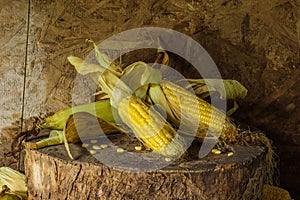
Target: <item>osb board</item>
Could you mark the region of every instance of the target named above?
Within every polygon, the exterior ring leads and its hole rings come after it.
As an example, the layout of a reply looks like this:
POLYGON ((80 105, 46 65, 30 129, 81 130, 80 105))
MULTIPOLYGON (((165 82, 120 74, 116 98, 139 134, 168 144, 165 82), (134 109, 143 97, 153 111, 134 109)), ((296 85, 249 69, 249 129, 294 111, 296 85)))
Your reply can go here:
POLYGON ((75 75, 74 69, 68 63, 66 59, 69 55, 73 54, 83 57, 92 49, 90 45, 85 44, 84 40, 91 37, 98 43, 112 35, 126 30, 143 26, 161 26, 167 28, 176 28, 177 23, 183 15, 192 16, 191 14, 187 14, 188 10, 182 9, 179 17, 176 13, 182 8, 179 6, 174 6, 175 2, 171 2, 155 1, 103 1, 99 3, 95 1, 48 1, 44 3, 33 1, 31 2, 29 39, 28 70, 28 77, 26 82, 24 116, 29 117, 39 112, 52 112, 70 105, 73 82, 75 75), (167 7, 175 9, 165 16, 167 7), (164 16, 161 20, 160 16, 164 16))
MULTIPOLYGON (((23 89, 24 83, 25 63, 26 47, 27 29, 28 5, 26 0, 20 0, 10 1, 2 0, 0 3, 0 130, 5 127, 10 126, 12 122, 15 122, 14 128, 19 129, 21 127, 20 123, 22 115, 23 89)), ((14 135, 11 135, 10 132, 1 132, 4 134, 0 134, 0 161, 1 159, 0 166, 3 165, 3 161, 11 162, 4 156, 4 152, 6 153, 10 152, 11 145, 12 141, 11 140, 14 135)))

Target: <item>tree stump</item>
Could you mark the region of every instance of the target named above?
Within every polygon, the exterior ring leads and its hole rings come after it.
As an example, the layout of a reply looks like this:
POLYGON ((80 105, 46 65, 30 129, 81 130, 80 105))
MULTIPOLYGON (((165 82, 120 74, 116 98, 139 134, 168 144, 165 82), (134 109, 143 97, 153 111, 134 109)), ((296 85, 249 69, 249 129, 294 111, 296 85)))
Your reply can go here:
MULTIPOLYGON (((201 159, 196 156, 182 161, 173 163, 153 154, 149 155, 145 152, 139 152, 142 158, 134 162, 128 158, 137 152, 133 148, 139 143, 136 139, 127 136, 117 135, 109 138, 113 145, 110 145, 106 148, 99 150, 93 156, 89 153, 88 148, 82 148, 80 144, 70 144, 71 150, 76 159, 71 161, 66 152, 64 145, 51 146, 37 150, 32 150, 26 149, 25 164, 25 173, 27 177, 27 183, 29 199, 210 199, 261 199, 263 184, 266 177, 265 148, 257 146, 233 146, 236 152, 231 156, 224 154, 216 155, 211 153, 201 159), (163 168, 152 171, 147 171, 139 170, 139 168, 155 167, 158 162, 167 165, 163 168), (122 147, 125 151, 121 153, 115 152, 118 147, 122 147), (102 163, 111 163, 109 165, 102 163), (101 162, 97 158, 101 158, 101 162)), ((200 143, 195 141, 192 145, 194 149, 189 149, 190 152, 195 152, 200 143)))

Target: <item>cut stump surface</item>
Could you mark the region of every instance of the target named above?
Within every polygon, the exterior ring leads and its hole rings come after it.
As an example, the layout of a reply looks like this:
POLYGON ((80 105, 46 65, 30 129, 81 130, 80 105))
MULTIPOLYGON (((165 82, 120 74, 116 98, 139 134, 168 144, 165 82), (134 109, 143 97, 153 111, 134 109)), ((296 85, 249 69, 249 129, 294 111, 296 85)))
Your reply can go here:
MULTIPOLYGON (((200 160, 195 158, 177 163, 169 162, 154 154, 134 151, 134 145, 138 142, 133 138, 129 141, 123 138, 129 138, 124 136, 121 137, 117 136, 109 141, 118 140, 118 143, 114 142, 105 149, 98 150, 97 154, 91 155, 86 148, 82 148, 80 144, 70 144, 71 150, 76 158, 73 162, 70 160, 63 145, 52 146, 37 150, 32 150, 26 149, 25 164, 25 173, 27 177, 27 182, 29 199, 210 199, 261 199, 262 189, 266 175, 265 152, 265 148, 254 146, 234 146, 236 152, 230 157, 226 154, 217 155, 209 154, 200 160), (146 171, 141 169, 160 168, 159 164, 166 165, 161 169, 146 171), (126 149, 123 153, 116 153, 117 146, 126 149), (135 156, 139 153, 139 159, 134 162, 135 156)), ((102 141, 98 141, 99 145, 102 141)))

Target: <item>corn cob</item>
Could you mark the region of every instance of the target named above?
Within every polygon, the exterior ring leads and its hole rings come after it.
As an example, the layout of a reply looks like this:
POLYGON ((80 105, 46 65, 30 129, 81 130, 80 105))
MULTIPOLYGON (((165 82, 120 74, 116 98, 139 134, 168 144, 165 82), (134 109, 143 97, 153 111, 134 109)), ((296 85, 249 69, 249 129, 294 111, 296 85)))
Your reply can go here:
POLYGON ((215 107, 211 105, 205 101, 179 86, 168 81, 163 81, 159 84, 169 105, 174 114, 179 120, 172 121, 179 126, 180 120, 184 118, 191 121, 196 120, 198 121, 200 129, 199 128, 196 137, 204 138, 207 133, 200 130, 203 128, 209 128, 211 132, 217 131, 221 131, 221 136, 225 141, 232 142, 235 140, 237 132, 237 128, 224 113, 215 107))
POLYGON ((185 151, 185 145, 183 139, 177 134, 175 129, 164 119, 162 115, 155 110, 149 107, 139 98, 135 96, 129 96, 121 100, 119 104, 119 114, 123 122, 129 126, 133 131, 138 139, 142 141, 145 146, 162 155, 168 157, 181 156, 185 151))

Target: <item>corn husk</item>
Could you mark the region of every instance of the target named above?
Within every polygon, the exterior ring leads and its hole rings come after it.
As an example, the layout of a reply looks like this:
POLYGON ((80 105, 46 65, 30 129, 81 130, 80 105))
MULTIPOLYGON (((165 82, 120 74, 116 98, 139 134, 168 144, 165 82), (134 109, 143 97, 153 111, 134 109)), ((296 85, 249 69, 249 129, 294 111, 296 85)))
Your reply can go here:
POLYGON ((113 115, 111 106, 109 100, 101 100, 103 101, 99 101, 87 104, 80 105, 61 110, 43 120, 39 126, 42 128, 61 130, 63 129, 68 119, 73 113, 82 112, 87 112, 92 114, 109 122, 114 122, 114 115, 113 115))
POLYGON ((263 187, 263 189, 262 200, 273 200, 277 199, 284 200, 290 200, 292 199, 288 191, 282 188, 270 185, 265 184, 263 187))
POLYGON ((95 117, 95 116, 87 112, 78 112, 71 115, 66 122, 65 126, 63 130, 52 130, 49 135, 49 138, 44 139, 37 142, 27 142, 23 143, 27 148, 32 149, 37 149, 42 148, 48 146, 56 145, 64 143, 67 151, 70 158, 73 159, 68 143, 68 142, 75 143, 87 138, 95 138, 105 134, 120 133, 127 133, 125 130, 117 126, 115 123, 109 122, 103 119, 95 117))
POLYGON ((76 113, 70 116, 63 131, 64 141, 63 139, 68 154, 71 159, 74 159, 70 150, 68 143, 69 142, 75 143, 88 138, 95 138, 105 135, 103 134, 122 133, 127 133, 125 130, 119 127, 113 123, 107 122, 106 120, 99 118, 97 118, 92 115, 88 113, 82 112, 78 113, 76 113))
POLYGON ((1 167, 0 170, 0 187, 2 190, 0 195, 0 199, 17 199, 21 200, 23 199, 27 199, 27 189, 25 181, 25 175, 15 170, 8 167, 1 167))
POLYGON ((31 149, 37 149, 42 148, 47 146, 51 146, 61 144, 63 144, 64 140, 63 131, 61 130, 51 130, 48 138, 41 140, 37 142, 23 142, 23 144, 26 148, 31 149))
POLYGON ((18 195, 7 193, 3 193, 5 194, 0 194, 0 200, 21 200, 23 199, 18 196, 18 195))
POLYGON ((81 141, 80 136, 84 139, 89 138, 96 138, 96 137, 119 132, 125 132, 125 131, 113 123, 111 123, 105 120, 100 118, 96 118, 96 117, 86 112, 80 112, 72 115, 70 117, 67 122, 65 132, 68 143, 69 142, 75 143, 81 141))
MULTIPOLYGON (((190 85, 186 85, 186 89, 194 88, 192 89, 194 90, 196 95, 200 96, 201 98, 205 98, 209 96, 211 92, 215 92, 219 93, 221 99, 230 99, 245 98, 245 95, 246 97, 248 91, 242 84, 235 80, 227 79, 187 79, 190 85)), ((178 81, 179 83, 184 81, 180 80, 182 81, 178 81)))
POLYGON ((245 98, 245 95, 246 97, 248 91, 242 84, 235 80, 229 80, 231 79, 226 80, 220 79, 188 79, 188 84, 186 84, 185 80, 180 80, 176 83, 181 84, 183 84, 186 89, 190 89, 192 88, 195 92, 195 94, 203 99, 207 98, 208 97, 213 93, 218 93, 220 97, 220 99, 226 100, 227 99, 232 99, 233 101, 233 107, 229 109, 228 108, 227 115, 229 116, 233 114, 238 108, 239 107, 237 103, 236 99, 241 98, 245 98))
POLYGON ((89 42, 93 44, 95 52, 95 56, 98 62, 103 68, 108 70, 115 75, 119 77, 122 75, 122 68, 114 62, 106 55, 100 52, 98 48, 96 43, 91 39, 87 39, 86 42, 89 42))
MULTIPOLYGON (((68 58, 69 62, 73 65, 79 74, 85 75, 89 74, 95 83, 96 82, 100 86, 103 92, 107 93, 110 98, 110 103, 114 108, 118 108, 118 103, 121 99, 131 95, 133 93, 131 89, 124 83, 114 71, 113 69, 109 70, 106 70, 106 67, 99 65, 96 66, 94 65, 89 68, 85 68, 86 64, 79 58, 77 58, 73 56, 69 56, 68 58), (97 70, 100 68, 102 70, 97 70)), ((109 63, 101 63, 105 66, 109 65, 109 63)))

